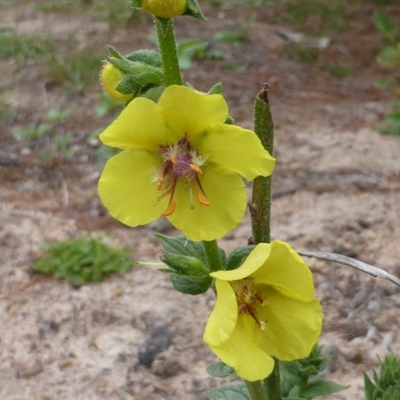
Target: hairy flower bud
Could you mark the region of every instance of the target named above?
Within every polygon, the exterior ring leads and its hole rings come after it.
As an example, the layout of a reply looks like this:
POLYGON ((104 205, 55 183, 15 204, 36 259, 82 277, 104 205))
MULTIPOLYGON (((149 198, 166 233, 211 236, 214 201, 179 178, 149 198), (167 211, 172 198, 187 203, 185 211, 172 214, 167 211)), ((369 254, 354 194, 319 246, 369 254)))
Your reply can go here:
POLYGON ((146 12, 154 15, 161 18, 170 18, 175 17, 181 15, 186 11, 187 5, 187 0, 142 0, 142 10, 146 12))
POLYGON ((122 71, 115 66, 110 63, 105 63, 101 71, 100 75, 100 79, 104 89, 107 94, 113 99, 117 101, 128 101, 133 98, 133 94, 124 94, 116 90, 116 88, 120 83, 123 79, 125 75, 122 71))

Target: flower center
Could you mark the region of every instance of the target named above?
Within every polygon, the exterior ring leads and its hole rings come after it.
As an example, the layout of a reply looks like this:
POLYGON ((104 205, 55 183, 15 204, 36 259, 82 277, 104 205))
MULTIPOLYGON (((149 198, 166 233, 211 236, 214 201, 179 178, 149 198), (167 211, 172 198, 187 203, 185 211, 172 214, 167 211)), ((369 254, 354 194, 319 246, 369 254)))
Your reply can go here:
POLYGON ((241 280, 235 281, 230 282, 233 289, 235 293, 239 311, 240 314, 247 314, 251 316, 254 320, 259 328, 263 330, 265 329, 267 323, 266 319, 260 316, 260 306, 262 307, 268 305, 268 301, 263 299, 257 291, 254 284, 254 279, 250 277, 241 280))
POLYGON ((194 209, 194 196, 200 205, 207 206, 211 204, 208 200, 201 184, 200 177, 203 173, 201 167, 206 163, 206 157, 202 156, 197 150, 193 148, 188 140, 187 135, 184 138, 172 145, 164 146, 160 146, 162 161, 161 175, 157 180, 157 188, 160 193, 159 199, 169 195, 169 204, 167 209, 164 213, 165 217, 170 215, 176 210, 176 201, 174 201, 174 195, 176 191, 177 184, 180 182, 184 184, 189 194, 191 209, 194 209))

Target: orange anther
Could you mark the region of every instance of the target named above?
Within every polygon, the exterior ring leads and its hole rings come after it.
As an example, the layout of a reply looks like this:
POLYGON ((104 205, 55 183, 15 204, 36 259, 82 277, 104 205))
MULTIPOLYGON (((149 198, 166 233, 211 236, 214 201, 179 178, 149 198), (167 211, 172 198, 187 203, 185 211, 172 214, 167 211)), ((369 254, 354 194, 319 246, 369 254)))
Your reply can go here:
POLYGON ((190 164, 190 168, 195 172, 201 174, 203 174, 202 170, 197 166, 194 164, 190 164))
POLYGON ((172 157, 171 155, 171 161, 173 165, 176 165, 177 162, 176 157, 174 154, 172 157))
POLYGON ((205 206, 208 206, 212 203, 208 201, 208 200, 203 197, 201 193, 197 193, 197 197, 196 195, 198 202, 199 200, 199 203, 205 206))
POLYGON ((176 202, 174 201, 172 201, 169 206, 169 208, 165 211, 163 213, 164 216, 169 216, 175 211, 176 207, 176 202))
POLYGON ((165 179, 164 177, 161 177, 158 182, 157 185, 157 190, 160 190, 162 186, 165 179))

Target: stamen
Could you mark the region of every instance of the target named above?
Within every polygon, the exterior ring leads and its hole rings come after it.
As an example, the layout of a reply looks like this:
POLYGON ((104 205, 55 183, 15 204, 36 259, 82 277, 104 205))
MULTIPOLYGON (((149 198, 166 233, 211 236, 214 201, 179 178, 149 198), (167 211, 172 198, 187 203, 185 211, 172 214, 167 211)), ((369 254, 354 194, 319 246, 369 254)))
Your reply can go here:
POLYGON ((164 216, 168 216, 173 215, 171 214, 175 211, 176 207, 176 202, 174 201, 172 201, 169 206, 169 208, 165 211, 163 213, 164 216))
POLYGON ((191 187, 189 189, 189 195, 190 209, 194 210, 193 209, 195 208, 194 205, 193 191, 191 187))
POLYGON ((160 190, 164 182, 165 178, 163 177, 161 177, 158 182, 157 185, 157 190, 160 190))
POLYGON ((199 200, 199 203, 205 206, 209 206, 211 203, 211 202, 204 198, 201 193, 197 193, 197 197, 196 195, 198 202, 199 200))
POLYGON ((177 161, 176 156, 174 155, 172 155, 170 161, 171 159, 172 164, 175 165, 176 165, 177 161))
POLYGON ((194 164, 190 164, 190 168, 195 172, 201 174, 203 174, 202 170, 196 165, 194 164))

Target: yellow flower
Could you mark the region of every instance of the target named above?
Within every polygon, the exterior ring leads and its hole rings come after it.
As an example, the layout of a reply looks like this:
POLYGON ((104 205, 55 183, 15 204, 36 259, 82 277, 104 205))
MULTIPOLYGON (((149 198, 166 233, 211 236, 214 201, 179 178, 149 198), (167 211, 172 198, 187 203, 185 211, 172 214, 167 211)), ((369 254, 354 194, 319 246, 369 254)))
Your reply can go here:
POLYGON ((229 271, 218 271, 210 274, 216 281, 217 298, 215 307, 205 328, 204 340, 221 360, 232 367, 243 380, 254 381, 264 379, 272 372, 274 364, 273 356, 286 361, 307 357, 320 335, 322 320, 322 311, 318 300, 314 298, 314 290, 312 273, 302 259, 288 244, 277 240, 269 244, 264 243, 257 245, 238 269, 229 271))
POLYGON ((186 11, 187 5, 187 0, 142 0, 142 10, 146 12, 154 15, 161 18, 170 18, 181 15, 186 11))
POLYGON ((254 132, 233 125, 223 124, 228 115, 228 106, 221 94, 205 95, 183 86, 172 85, 166 88, 157 104, 146 98, 138 97, 131 101, 116 120, 100 135, 101 142, 109 146, 125 150, 110 159, 106 165, 99 182, 99 194, 102 201, 113 217, 130 226, 144 225, 164 214, 174 226, 181 230, 188 238, 196 241, 216 239, 237 226, 244 214, 248 202, 244 183, 241 176, 250 181, 260 175, 266 176, 271 174, 276 160, 264 149, 254 132))
POLYGON ((104 89, 107 94, 113 99, 117 101, 128 101, 133 98, 133 94, 123 94, 119 92, 115 89, 124 77, 124 73, 115 66, 110 63, 105 63, 101 71, 100 75, 100 79, 102 83, 104 89))

